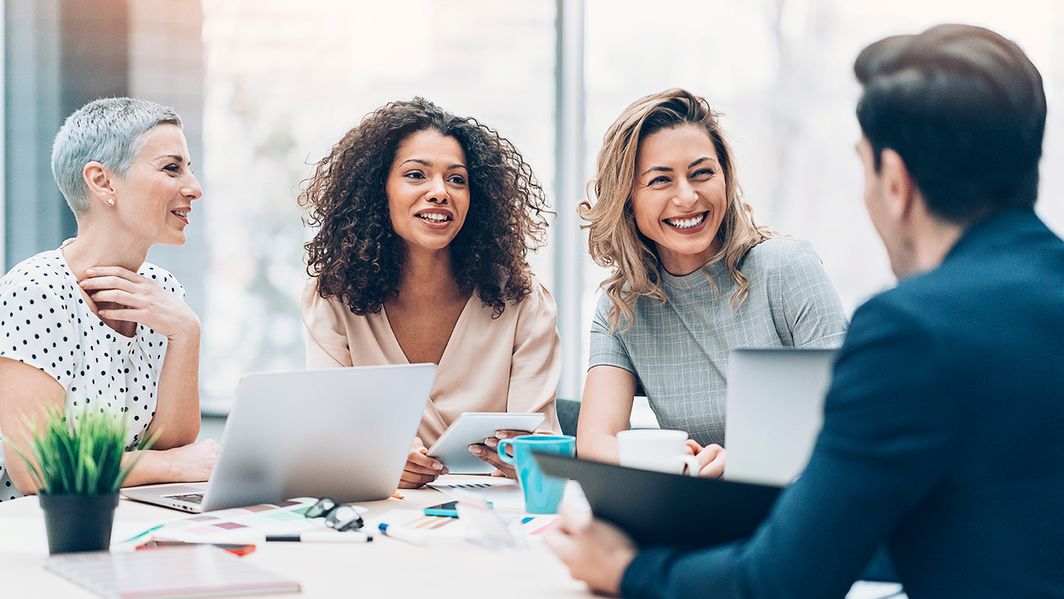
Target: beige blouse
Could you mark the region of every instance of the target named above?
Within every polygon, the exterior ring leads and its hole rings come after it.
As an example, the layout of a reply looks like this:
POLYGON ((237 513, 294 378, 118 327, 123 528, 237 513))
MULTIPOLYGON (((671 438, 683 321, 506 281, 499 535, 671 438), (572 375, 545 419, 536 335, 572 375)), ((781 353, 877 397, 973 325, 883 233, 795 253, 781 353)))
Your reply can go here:
MULTIPOLYGON (((492 308, 483 306, 476 292, 472 294, 460 315, 438 365, 437 375, 417 434, 430 447, 462 412, 542 412, 547 418, 539 428, 560 431, 556 414, 555 397, 561 366, 560 339, 556 326, 556 305, 550 293, 536 280, 531 294, 517 305, 509 304, 499 318, 492 319, 492 308)), ((347 306, 335 300, 325 300, 317 292, 316 280, 311 279, 305 288, 302 299, 302 313, 307 332, 307 367, 317 368, 404 364, 408 361, 393 332, 384 307, 378 314, 356 316, 347 306)))

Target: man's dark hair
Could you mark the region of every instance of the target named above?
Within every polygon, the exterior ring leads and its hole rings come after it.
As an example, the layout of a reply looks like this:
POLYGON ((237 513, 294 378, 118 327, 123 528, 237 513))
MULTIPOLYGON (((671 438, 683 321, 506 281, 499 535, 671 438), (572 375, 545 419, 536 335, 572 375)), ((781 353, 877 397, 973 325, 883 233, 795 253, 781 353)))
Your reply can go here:
POLYGON ((866 47, 857 58, 853 69, 864 90, 856 111, 859 123, 872 148, 875 170, 879 172, 881 152, 888 147, 899 153, 933 215, 958 224, 969 224, 1005 208, 1032 207, 1036 200, 1046 114, 1045 92, 1039 71, 1016 44, 987 29, 963 25, 939 25, 919 34, 889 37, 866 47))

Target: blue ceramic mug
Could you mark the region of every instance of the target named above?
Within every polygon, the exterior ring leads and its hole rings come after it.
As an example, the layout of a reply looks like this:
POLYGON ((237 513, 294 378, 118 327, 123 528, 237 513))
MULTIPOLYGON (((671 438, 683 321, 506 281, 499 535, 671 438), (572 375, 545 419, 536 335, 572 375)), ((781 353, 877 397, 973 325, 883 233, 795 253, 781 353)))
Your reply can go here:
POLYGON ((544 475, 531 453, 546 453, 563 455, 571 457, 575 455, 575 437, 566 435, 525 435, 520 437, 504 439, 499 442, 497 450, 501 460, 515 466, 523 493, 526 512, 536 514, 557 514, 558 507, 563 497, 567 480, 544 475), (506 448, 512 446, 513 458, 507 453, 506 448))

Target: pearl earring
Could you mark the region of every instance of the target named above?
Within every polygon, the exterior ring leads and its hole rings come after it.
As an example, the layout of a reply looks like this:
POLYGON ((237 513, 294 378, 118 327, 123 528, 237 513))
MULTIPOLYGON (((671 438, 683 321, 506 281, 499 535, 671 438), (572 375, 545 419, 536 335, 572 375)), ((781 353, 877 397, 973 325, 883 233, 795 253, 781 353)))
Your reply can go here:
POLYGON ((115 205, 115 201, 114 198, 109 198, 106 200, 106 204, 110 207, 112 207, 115 205))

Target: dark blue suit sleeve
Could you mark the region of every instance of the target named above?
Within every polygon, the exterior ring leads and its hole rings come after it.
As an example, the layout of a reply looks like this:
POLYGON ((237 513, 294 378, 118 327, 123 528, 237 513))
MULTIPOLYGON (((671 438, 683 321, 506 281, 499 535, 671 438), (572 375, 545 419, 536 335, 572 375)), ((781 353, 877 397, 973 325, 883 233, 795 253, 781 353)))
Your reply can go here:
POLYGON ((665 549, 642 550, 625 572, 621 590, 625 597, 843 597, 878 547, 886 542, 899 520, 942 479, 955 445, 952 397, 941 389, 952 374, 940 370, 949 360, 935 358, 948 348, 909 311, 891 303, 888 294, 872 300, 857 311, 834 369, 833 381, 825 405, 825 419, 812 456, 802 476, 781 495, 767 520, 749 540, 687 554, 665 549))

